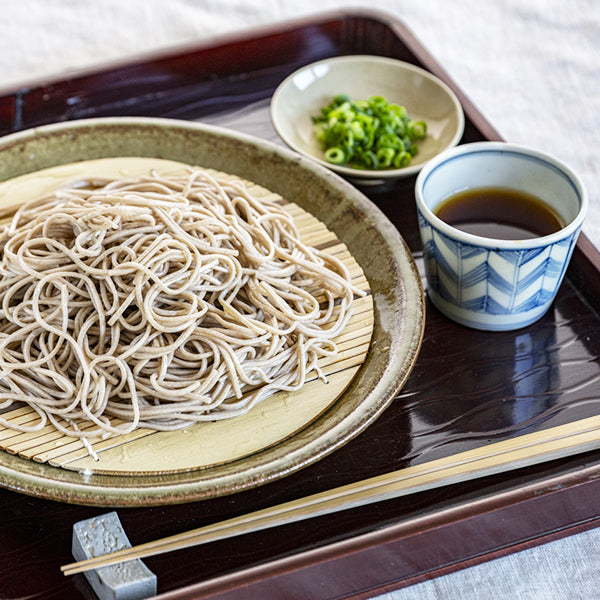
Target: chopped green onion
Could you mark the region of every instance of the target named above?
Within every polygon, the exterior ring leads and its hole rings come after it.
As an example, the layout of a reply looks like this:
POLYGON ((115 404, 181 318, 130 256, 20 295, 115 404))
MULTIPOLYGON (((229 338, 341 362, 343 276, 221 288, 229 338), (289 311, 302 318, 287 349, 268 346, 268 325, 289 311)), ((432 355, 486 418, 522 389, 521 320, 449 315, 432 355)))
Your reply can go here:
POLYGON ((379 168, 388 168, 392 165, 392 161, 394 157, 395 153, 394 149, 388 147, 386 148, 382 148, 378 150, 376 155, 379 164, 379 168))
POLYGON ((411 154, 405 151, 402 151, 395 156, 393 163, 396 168, 402 168, 408 165, 412 158, 411 154))
POLYGON ((427 124, 423 121, 413 121, 409 118, 405 107, 391 103, 381 96, 373 96, 365 100, 351 101, 347 94, 339 94, 327 105, 322 107, 319 115, 313 117, 315 134, 325 152, 325 159, 332 164, 346 164, 354 168, 373 169, 401 168, 407 166, 418 151, 418 143, 427 136, 427 124))
POLYGON ((427 124, 423 121, 416 121, 409 123, 408 129, 409 137, 413 140, 420 140, 425 138, 427 133, 427 124))
POLYGON ((327 161, 333 164, 341 164, 345 162, 345 153, 341 148, 337 147, 330 147, 325 152, 325 157, 327 161))

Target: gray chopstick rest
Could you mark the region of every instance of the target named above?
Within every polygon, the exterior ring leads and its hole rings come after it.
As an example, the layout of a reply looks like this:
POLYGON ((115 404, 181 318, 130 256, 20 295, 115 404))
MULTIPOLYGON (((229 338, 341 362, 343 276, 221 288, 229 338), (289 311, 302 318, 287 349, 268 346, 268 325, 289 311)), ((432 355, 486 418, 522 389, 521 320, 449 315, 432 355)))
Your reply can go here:
MULTIPOLYGON (((90 584, 100 600, 141 600, 156 595, 157 579, 155 574, 150 571, 140 559, 132 560, 88 571, 84 573, 90 584)), ((72 553, 75 559, 79 561, 107 554, 119 550, 132 547, 115 511, 76 523, 73 525, 72 553)))

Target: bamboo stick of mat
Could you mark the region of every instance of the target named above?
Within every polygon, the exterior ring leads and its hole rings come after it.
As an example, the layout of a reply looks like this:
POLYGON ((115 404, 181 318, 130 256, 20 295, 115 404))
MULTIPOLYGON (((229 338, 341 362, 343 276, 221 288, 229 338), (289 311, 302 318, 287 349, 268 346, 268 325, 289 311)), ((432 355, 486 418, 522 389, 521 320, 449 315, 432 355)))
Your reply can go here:
POLYGON ((189 531, 108 554, 62 566, 61 570, 66 576, 134 559, 147 557, 299 521, 458 482, 463 481, 599 448, 600 446, 600 416, 594 416, 564 425, 514 438, 425 463, 377 476, 347 485, 189 531))

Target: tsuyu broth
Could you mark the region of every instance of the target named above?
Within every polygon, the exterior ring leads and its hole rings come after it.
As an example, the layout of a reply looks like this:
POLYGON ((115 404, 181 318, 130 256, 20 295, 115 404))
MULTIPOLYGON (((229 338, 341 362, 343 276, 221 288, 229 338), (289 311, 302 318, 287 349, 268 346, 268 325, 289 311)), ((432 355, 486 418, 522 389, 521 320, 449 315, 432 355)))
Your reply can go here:
POLYGON ((538 197, 518 190, 498 187, 481 187, 461 191, 445 199, 434 211, 437 216, 450 225, 465 232, 484 237, 505 240, 519 240, 536 238, 554 233, 565 227, 565 222, 555 210, 538 197))

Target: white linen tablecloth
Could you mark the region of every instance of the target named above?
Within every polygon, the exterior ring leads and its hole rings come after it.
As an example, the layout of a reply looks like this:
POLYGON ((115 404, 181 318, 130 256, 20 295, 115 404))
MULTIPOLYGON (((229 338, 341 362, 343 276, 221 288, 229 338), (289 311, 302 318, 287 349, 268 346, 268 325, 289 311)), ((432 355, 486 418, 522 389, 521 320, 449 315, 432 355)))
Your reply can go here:
MULTIPOLYGON (((506 140, 532 146, 550 153, 566 162, 580 174, 589 192, 591 208, 583 230, 600 248, 600 4, 599 0, 372 0, 365 2, 325 0, 284 1, 280 0, 100 0, 90 2, 71 0, 0 0, 0 91, 26 83, 156 51, 311 14, 351 7, 382 10, 402 19, 472 100, 506 140)), ((600 548, 600 534, 596 530, 577 536, 386 595, 380 600, 491 598, 551 600, 600 597, 600 579, 591 561, 600 548), (566 557, 571 557, 567 566, 560 568, 566 557)))

